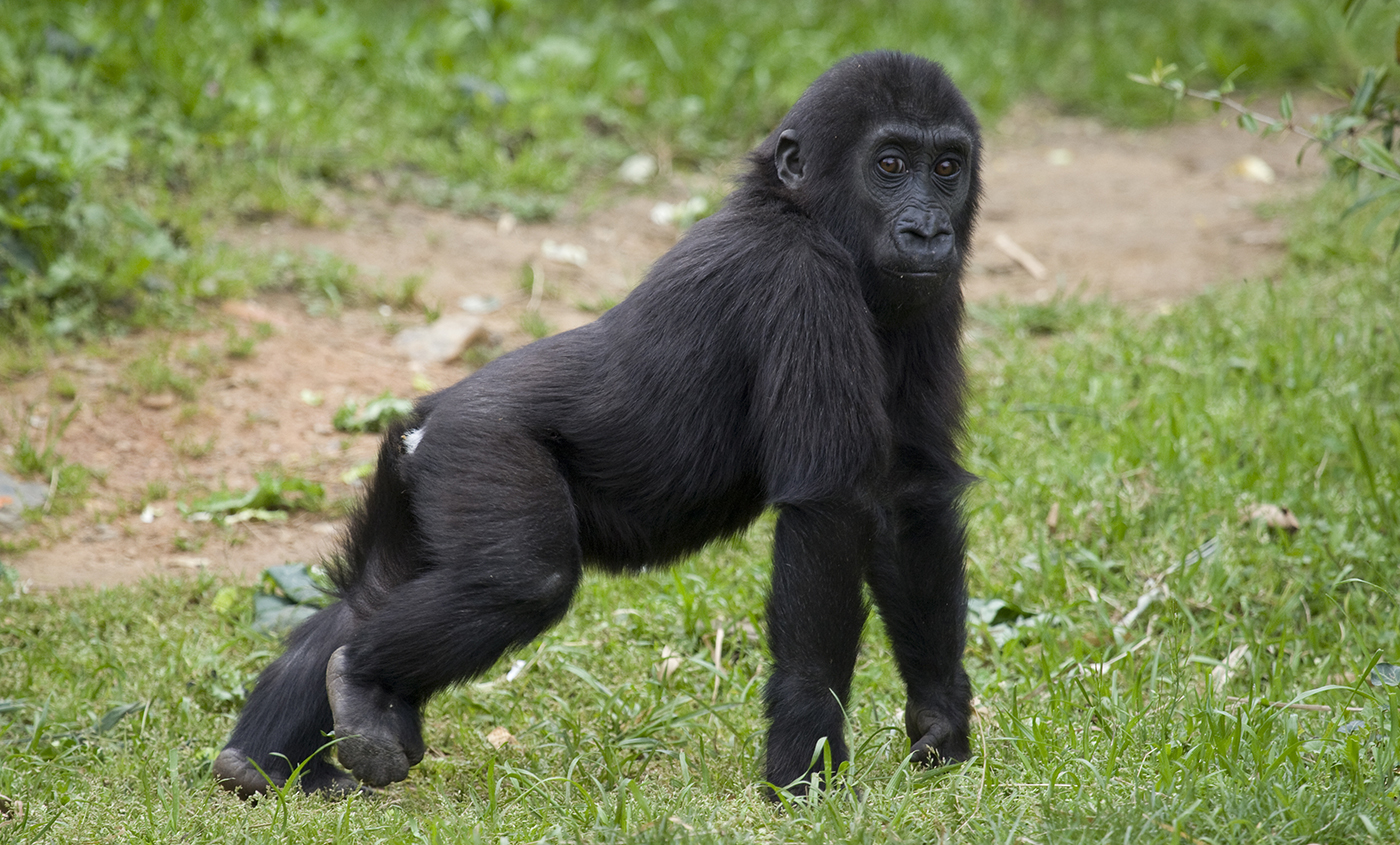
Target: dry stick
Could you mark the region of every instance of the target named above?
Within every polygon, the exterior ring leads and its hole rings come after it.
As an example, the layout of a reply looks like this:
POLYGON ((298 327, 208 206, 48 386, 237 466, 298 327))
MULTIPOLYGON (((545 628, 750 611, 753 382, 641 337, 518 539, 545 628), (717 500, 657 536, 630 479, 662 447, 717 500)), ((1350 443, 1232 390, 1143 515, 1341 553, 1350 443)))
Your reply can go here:
POLYGON ((717 670, 714 683, 711 702, 712 706, 717 700, 720 684, 720 676, 719 672, 722 672, 722 650, 724 634, 724 629, 721 625, 716 628, 716 634, 714 648, 714 664, 717 670))
MULTIPOLYGON (((1204 841, 1193 837, 1185 832, 1163 822, 1158 821, 1157 825, 1164 831, 1175 834, 1194 845, 1208 845, 1204 841)), ((1144 814, 1144 817, 1150 821, 1150 817, 1144 814)))
POLYGON ((49 514, 56 494, 56 490, 58 485, 60 468, 56 466, 52 471, 48 495, 44 503, 42 511, 45 515, 49 514))
POLYGON ((543 265, 541 264, 531 264, 532 277, 531 280, 531 293, 527 308, 533 311, 539 310, 544 293, 543 265))
POLYGON ((993 245, 1000 250, 1029 273, 1037 281, 1043 281, 1048 275, 1045 266, 1026 250, 1004 233, 998 233, 993 239, 993 245))
MULTIPOLYGON (((1334 708, 1324 705, 1282 702, 1274 702, 1260 699, 1260 703, 1275 709, 1280 709, 1319 713, 1331 713, 1334 708)), ((1245 704, 1250 703, 1251 699, 1235 696, 1231 696, 1226 699, 1229 703, 1238 704, 1245 704)), ((1343 712, 1355 713, 1364 712, 1364 708, 1356 707, 1343 707, 1343 712)))

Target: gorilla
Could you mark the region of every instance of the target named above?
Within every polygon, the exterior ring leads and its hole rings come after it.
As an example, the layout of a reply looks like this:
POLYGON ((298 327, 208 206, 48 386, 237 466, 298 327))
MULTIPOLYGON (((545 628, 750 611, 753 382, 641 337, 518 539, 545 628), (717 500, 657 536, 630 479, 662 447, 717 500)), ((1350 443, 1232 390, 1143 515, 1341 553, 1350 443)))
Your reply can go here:
POLYGON ((848 759, 843 716, 868 606, 865 583, 884 622, 906 690, 905 724, 916 763, 957 762, 970 756, 970 684, 961 662, 965 645, 965 529, 958 502, 971 477, 958 463, 965 379, 959 344, 964 302, 960 287, 979 200, 980 129, 970 107, 937 64, 907 54, 876 52, 846 58, 817 79, 749 158, 749 169, 720 212, 694 225, 627 298, 589 325, 532 343, 417 403, 413 417, 385 435, 373 480, 330 567, 338 599, 290 634, 286 651, 262 673, 212 773, 224 788, 245 798, 286 782, 299 764, 301 789, 334 793, 403 780, 423 756, 422 711, 435 692, 484 673, 504 654, 537 638, 566 613, 586 565, 617 574, 671 562, 746 527, 768 507, 778 510, 766 626, 773 665, 763 693, 768 721, 765 781, 802 793, 823 767, 813 756, 824 739, 834 766, 848 759), (332 730, 340 769, 321 749, 332 730))

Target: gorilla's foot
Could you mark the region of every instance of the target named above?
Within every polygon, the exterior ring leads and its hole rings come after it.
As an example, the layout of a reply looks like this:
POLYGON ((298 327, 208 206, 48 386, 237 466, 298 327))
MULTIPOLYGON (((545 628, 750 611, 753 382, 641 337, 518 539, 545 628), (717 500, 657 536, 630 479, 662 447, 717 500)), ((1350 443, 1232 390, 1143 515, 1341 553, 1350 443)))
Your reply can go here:
MULTIPOLYGON (((259 771, 245 752, 238 748, 225 747, 212 764, 212 774, 219 786, 245 800, 264 794, 270 790, 284 786, 287 779, 273 772, 259 771)), ((317 759, 308 761, 297 784, 304 792, 324 795, 334 799, 362 789, 353 777, 324 760, 317 759)))
POLYGON ((906 729, 911 741, 911 756, 915 764, 928 767, 958 763, 967 760, 971 755, 969 728, 966 720, 956 721, 932 709, 915 709, 911 706, 906 711, 906 729))
POLYGON ((221 751, 212 764, 212 775, 220 787, 245 800, 257 795, 264 794, 269 788, 282 786, 275 779, 271 781, 253 765, 246 754, 241 749, 226 747, 221 751))
POLYGON ((378 686, 353 680, 349 664, 348 647, 342 646, 333 653, 326 667, 326 685, 334 720, 337 755, 341 764, 363 783, 377 788, 407 778, 409 769, 423 759, 425 748, 422 738, 418 708, 405 699, 378 686))

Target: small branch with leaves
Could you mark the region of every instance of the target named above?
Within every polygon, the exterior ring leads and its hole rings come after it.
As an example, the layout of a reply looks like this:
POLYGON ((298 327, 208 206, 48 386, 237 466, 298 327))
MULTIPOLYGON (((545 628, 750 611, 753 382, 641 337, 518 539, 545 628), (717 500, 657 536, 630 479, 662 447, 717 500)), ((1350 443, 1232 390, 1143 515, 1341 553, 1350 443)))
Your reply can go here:
MULTIPOLYGON (((1236 112, 1241 128, 1264 137, 1285 132, 1300 136, 1357 167, 1392 180, 1400 181, 1400 164, 1393 147, 1376 141, 1371 135, 1380 133, 1389 141, 1400 117, 1388 103, 1378 102, 1385 75, 1384 69, 1368 69, 1346 108, 1312 118, 1310 127, 1301 125, 1296 118, 1291 94, 1285 92, 1280 99, 1280 117, 1276 118, 1252 109, 1227 95, 1234 90, 1233 80, 1240 70, 1224 80, 1219 88, 1206 91, 1189 88, 1183 80, 1175 75, 1178 69, 1174 64, 1163 65, 1160 60, 1149 75, 1129 74, 1132 81, 1166 90, 1180 100, 1186 97, 1202 100, 1236 112), (1360 150, 1350 149, 1347 144, 1355 144, 1360 150)), ((1307 146, 1299 154, 1300 161, 1307 146)))
MULTIPOLYGON (((1234 90, 1234 80, 1244 69, 1236 70, 1215 89, 1202 91, 1188 87, 1174 64, 1164 64, 1159 60, 1149 75, 1129 74, 1130 80, 1167 91, 1178 100, 1188 97, 1208 102, 1236 113, 1239 127, 1263 137, 1289 132, 1308 140, 1297 155, 1300 162, 1310 145, 1316 144, 1331 156, 1334 170, 1338 175, 1355 177, 1364 171, 1384 180, 1375 189, 1358 199, 1345 213, 1349 214, 1382 200, 1378 221, 1400 215, 1400 101, 1385 91, 1390 69, 1383 67, 1370 67, 1362 71, 1355 87, 1349 92, 1334 90, 1330 91, 1348 104, 1329 113, 1313 116, 1305 125, 1296 117, 1292 95, 1284 92, 1279 101, 1279 118, 1264 114, 1229 96, 1234 90)), ((1392 253, 1400 248, 1400 230, 1399 226, 1392 240, 1392 253)))

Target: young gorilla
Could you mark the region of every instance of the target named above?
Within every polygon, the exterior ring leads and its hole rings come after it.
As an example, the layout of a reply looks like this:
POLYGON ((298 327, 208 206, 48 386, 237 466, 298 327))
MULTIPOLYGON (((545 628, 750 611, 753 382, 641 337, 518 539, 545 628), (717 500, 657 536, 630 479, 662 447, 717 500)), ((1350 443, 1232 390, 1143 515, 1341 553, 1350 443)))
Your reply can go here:
POLYGON ((533 343, 418 403, 414 420, 386 435, 373 482, 332 571, 341 598, 292 633, 286 653, 265 670, 213 771, 224 787, 245 797, 284 782, 304 759, 303 789, 337 791, 401 781, 424 754, 420 712, 433 693, 486 671, 507 651, 532 641, 564 615, 586 564, 619 573, 674 560, 745 527, 768 506, 779 509, 767 630, 774 663, 765 691, 769 727, 766 780, 781 787, 810 775, 814 750, 824 737, 836 765, 848 758, 842 718, 867 609, 861 583, 869 584, 907 688, 906 728, 919 763, 969 757, 970 686, 961 662, 965 639, 964 528, 957 502, 970 477, 957 463, 964 377, 958 344, 963 307, 960 282, 979 198, 979 129, 969 107, 937 64, 886 51, 848 58, 819 78, 751 157, 751 169, 721 212, 695 225, 628 298, 590 325, 533 343), (333 727, 342 771, 316 753, 333 727))

